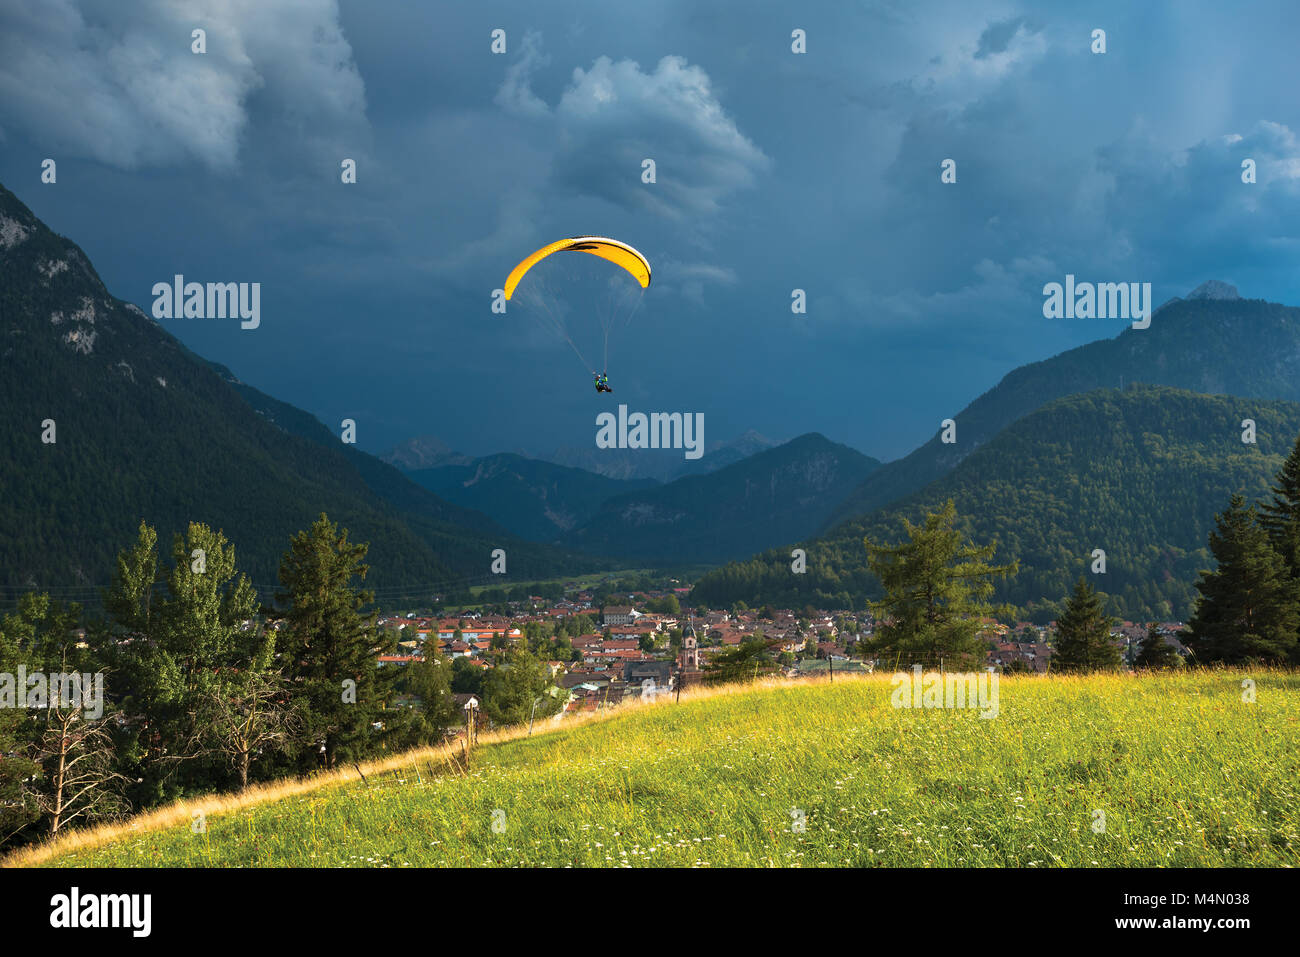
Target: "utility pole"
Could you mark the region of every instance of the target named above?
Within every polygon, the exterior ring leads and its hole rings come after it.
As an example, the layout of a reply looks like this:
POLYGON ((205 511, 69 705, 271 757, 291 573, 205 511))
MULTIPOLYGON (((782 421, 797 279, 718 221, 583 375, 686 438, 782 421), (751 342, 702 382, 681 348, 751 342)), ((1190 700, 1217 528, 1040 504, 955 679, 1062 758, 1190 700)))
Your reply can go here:
MULTIPOLYGON (((530 713, 530 718, 528 735, 531 736, 533 730, 533 726, 536 706, 544 700, 546 696, 545 692, 542 696, 539 696, 534 699, 530 713)), ((555 689, 549 689, 547 693, 551 694, 551 696, 555 696, 555 689)))
POLYGON ((478 705, 476 699, 471 698, 464 707, 466 714, 466 734, 464 752, 466 769, 468 772, 470 765, 472 748, 476 734, 476 714, 478 705))

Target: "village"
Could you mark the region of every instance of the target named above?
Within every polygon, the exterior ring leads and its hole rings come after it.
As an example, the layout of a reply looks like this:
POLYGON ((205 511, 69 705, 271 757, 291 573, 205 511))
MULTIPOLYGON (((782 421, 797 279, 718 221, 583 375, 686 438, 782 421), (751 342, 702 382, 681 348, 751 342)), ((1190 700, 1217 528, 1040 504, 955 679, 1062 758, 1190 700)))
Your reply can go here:
MULTIPOLYGON (((766 646, 762 673, 794 678, 893 670, 895 664, 864 654, 877 622, 869 613, 832 609, 718 609, 681 607, 691 588, 631 592, 620 597, 629 603, 597 605, 597 596, 589 590, 567 590, 563 599, 549 601, 539 596, 507 603, 508 613, 467 609, 456 615, 391 615, 378 618, 377 626, 397 631, 398 654, 380 656, 380 665, 401 667, 422 659, 431 640, 456 671, 493 669, 497 653, 521 641, 554 654, 546 659, 556 685, 567 697, 564 713, 588 712, 620 705, 627 699, 671 693, 708 679, 715 658, 758 638, 766 646)), ((981 624, 988 646, 984 668, 1002 674, 1047 674, 1051 669, 1055 624, 1005 623, 985 618, 981 624)), ((1119 620, 1111 630, 1111 640, 1120 648, 1125 664, 1131 668, 1149 624, 1119 620)), ((1183 622, 1151 623, 1181 657, 1187 652, 1177 637, 1183 622)), ((479 704, 474 693, 462 691, 456 695, 458 705, 479 704)), ((932 666, 943 670, 942 659, 932 666)))

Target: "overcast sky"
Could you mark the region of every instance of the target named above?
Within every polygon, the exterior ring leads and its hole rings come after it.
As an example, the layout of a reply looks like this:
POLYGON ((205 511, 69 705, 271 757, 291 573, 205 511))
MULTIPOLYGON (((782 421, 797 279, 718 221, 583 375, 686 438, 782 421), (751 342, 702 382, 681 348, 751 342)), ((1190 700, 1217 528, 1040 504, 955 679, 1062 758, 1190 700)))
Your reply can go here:
POLYGON ((814 430, 884 459, 905 454, 1014 367, 1120 331, 1125 321, 1044 319, 1042 286, 1072 273, 1086 281, 1151 281, 1157 304, 1212 277, 1236 283, 1243 295, 1300 305, 1300 164, 1296 3, 1091 3, 935 2, 519 2, 411 3, 404 0, 169 2, 162 0, 0 0, 0 180, 52 227, 83 246, 113 293, 150 311, 152 285, 180 273, 195 281, 261 281, 262 326, 250 331, 231 321, 161 320, 184 343, 264 391, 309 410, 331 426, 355 418, 360 446, 375 451, 423 433, 470 453, 594 444, 596 413, 609 405, 569 347, 516 304, 494 316, 490 296, 520 258, 552 239, 586 232, 617 237, 642 250, 656 270, 634 321, 612 344, 609 372, 616 398, 634 410, 703 412, 708 442, 752 429, 781 440, 814 430), (58 183, 41 185, 40 161, 57 159, 58 183), (339 182, 344 157, 358 161, 358 183, 339 182), (807 290, 807 315, 790 313, 792 289, 807 290), (191 53, 192 29, 207 30, 207 54, 191 53), (1241 161, 1256 160, 1258 183, 1242 184, 1241 161), (641 183, 642 159, 656 160, 657 183, 641 183), (957 183, 940 183, 944 159, 957 161, 957 183), (493 29, 506 30, 507 53, 490 52, 493 29), (807 53, 791 52, 793 29, 806 30, 807 53), (1106 30, 1106 53, 1090 52, 1095 28, 1106 30))

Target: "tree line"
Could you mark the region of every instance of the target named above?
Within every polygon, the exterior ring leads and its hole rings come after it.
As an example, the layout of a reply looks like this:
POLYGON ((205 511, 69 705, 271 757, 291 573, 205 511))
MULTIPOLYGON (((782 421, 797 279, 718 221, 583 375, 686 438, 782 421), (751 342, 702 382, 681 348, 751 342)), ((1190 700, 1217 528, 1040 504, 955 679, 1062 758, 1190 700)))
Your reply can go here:
MULTIPOLYGON (((1300 665, 1300 444, 1298 440, 1270 487, 1266 501, 1248 505, 1243 495, 1233 494, 1226 510, 1217 515, 1207 544, 1217 566, 1200 573, 1194 614, 1179 635, 1194 665, 1240 664, 1300 665)), ((991 602, 999 581, 1016 576, 1020 562, 992 563, 998 543, 976 545, 962 532, 954 502, 950 500, 916 524, 903 518, 906 541, 886 545, 862 538, 866 566, 881 585, 884 597, 867 603, 879 622, 873 635, 859 644, 857 654, 903 668, 912 666, 983 669, 992 646, 986 628, 988 621, 1015 609, 991 602)), ((1121 648, 1111 636, 1117 620, 1105 611, 1106 597, 1081 576, 1070 594, 1060 600, 1051 670, 1075 673, 1119 668, 1123 664, 1121 648)), ((756 637, 723 658, 724 672, 734 681, 772 669, 773 650, 756 637)), ((1185 662, 1152 621, 1132 663, 1139 668, 1167 668, 1185 662)))
MULTIPOLYGON (((400 633, 375 624, 372 593, 365 589, 367 544, 355 542, 323 513, 308 529, 293 535, 281 559, 274 607, 261 607, 248 577, 237 568, 235 549, 222 533, 197 522, 175 536, 169 553, 160 557, 156 530, 141 521, 135 542, 119 554, 110 586, 102 594, 102 611, 83 623, 82 608, 28 592, 0 622, 0 847, 25 842, 80 824, 137 812, 188 796, 244 788, 255 782, 325 770, 440 740, 463 719, 454 699, 452 664, 439 653, 436 633, 429 636, 421 656, 405 667, 381 666, 378 658, 395 653, 400 633), (61 692, 57 675, 102 675, 104 695, 94 706, 61 692), (17 676, 45 676, 30 687, 16 688, 17 676)), ((490 721, 508 725, 563 708, 538 641, 493 649, 494 670, 476 669, 477 691, 490 721)))
POLYGON ((1007 620, 1027 620, 1041 625, 1058 618, 1080 572, 1087 572, 1092 548, 1105 548, 1109 561, 1104 586, 1111 610, 1131 620, 1187 620, 1195 610, 1197 574, 1213 561, 1205 543, 1228 489, 1263 498, 1300 429, 1300 405, 1276 401, 1249 403, 1262 441, 1245 445, 1235 425, 1242 420, 1241 399, 1132 385, 1122 392, 1102 391, 1059 399, 1010 425, 925 487, 899 488, 888 505, 836 525, 811 540, 792 543, 710 571, 696 582, 689 601, 721 608, 741 599, 753 605, 861 609, 885 591, 867 562, 861 541, 896 541, 905 536, 904 518, 917 524, 951 498, 958 507, 957 527, 974 542, 997 540, 1004 553, 1019 560, 1018 574, 997 581, 994 599, 1016 607, 1007 620), (793 573, 791 547, 796 543, 805 551, 802 573, 793 573))

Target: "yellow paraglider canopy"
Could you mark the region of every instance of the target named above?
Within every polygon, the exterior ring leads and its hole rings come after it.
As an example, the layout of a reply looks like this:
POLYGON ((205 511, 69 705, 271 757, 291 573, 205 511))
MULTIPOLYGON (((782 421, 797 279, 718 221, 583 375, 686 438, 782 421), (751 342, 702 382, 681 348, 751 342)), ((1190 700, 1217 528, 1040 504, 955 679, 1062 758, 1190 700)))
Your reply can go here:
POLYGON ((519 263, 509 275, 503 288, 506 300, 511 298, 516 287, 527 271, 543 259, 559 251, 582 251, 605 258, 626 270, 635 277, 643 289, 649 286, 651 275, 651 267, 645 257, 633 247, 619 241, 600 236, 583 236, 569 238, 552 243, 538 250, 519 263))

